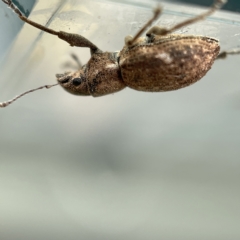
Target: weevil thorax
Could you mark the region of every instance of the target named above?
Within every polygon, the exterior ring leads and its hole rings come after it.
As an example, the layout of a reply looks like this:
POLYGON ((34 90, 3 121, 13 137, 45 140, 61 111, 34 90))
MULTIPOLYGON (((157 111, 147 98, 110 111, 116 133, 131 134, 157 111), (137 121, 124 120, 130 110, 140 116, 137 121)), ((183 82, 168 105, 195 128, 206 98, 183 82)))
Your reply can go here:
POLYGON ((89 91, 88 90, 88 85, 86 79, 86 66, 83 66, 81 69, 75 72, 67 72, 63 74, 58 74, 56 75, 58 83, 68 92, 77 95, 90 95, 89 91))

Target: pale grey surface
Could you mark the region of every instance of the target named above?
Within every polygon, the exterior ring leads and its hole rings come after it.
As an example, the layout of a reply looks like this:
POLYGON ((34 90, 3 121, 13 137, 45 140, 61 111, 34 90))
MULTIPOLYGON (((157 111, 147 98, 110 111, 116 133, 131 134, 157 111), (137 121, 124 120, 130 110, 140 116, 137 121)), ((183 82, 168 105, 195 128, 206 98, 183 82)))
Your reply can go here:
MULTIPOLYGON (((0 240, 39 239, 135 239, 139 240, 154 239, 174 240, 183 239, 225 240, 240 239, 240 147, 240 83, 239 76, 240 56, 233 56, 224 61, 217 61, 211 71, 201 81, 190 87, 177 91, 165 93, 145 93, 126 89, 118 93, 100 98, 78 97, 68 94, 59 87, 40 91, 27 96, 5 109, 0 109, 0 240)), ((55 1, 39 1, 30 17, 40 23, 45 24, 49 22, 51 28, 80 33, 95 43, 103 50, 113 51, 121 49, 125 35, 134 34, 137 30, 151 15, 150 1, 139 2, 147 8, 140 8, 135 5, 122 5, 105 1, 55 1)), ((84 63, 89 59, 89 51, 70 47, 64 42, 48 34, 42 34, 30 26, 24 25, 1 70, 1 101, 6 100, 23 91, 45 84, 55 83, 54 74, 64 72, 63 64, 68 60, 71 52, 76 52, 84 63)), ((224 12, 216 14, 207 21, 184 28, 180 32, 194 34, 209 35, 220 39, 224 49, 239 46, 239 31, 240 16, 224 12)), ((184 19, 192 12, 197 12, 202 10, 165 4, 165 13, 156 23, 167 26, 184 19)))
MULTIPOLYGON (((0 1, 0 34, 0 63, 1 64, 13 42, 14 41, 16 36, 20 30, 23 24, 15 14, 6 7, 7 5, 0 1)), ((21 0, 21 4, 23 5, 25 10, 30 12, 33 6, 35 1, 33 0, 21 0)))
POLYGON ((7 51, 15 37, 19 31, 23 23, 16 18, 13 12, 8 9, 5 7, 6 5, 0 1, 0 33, 1 31, 0 38, 0 65, 6 55, 7 51))

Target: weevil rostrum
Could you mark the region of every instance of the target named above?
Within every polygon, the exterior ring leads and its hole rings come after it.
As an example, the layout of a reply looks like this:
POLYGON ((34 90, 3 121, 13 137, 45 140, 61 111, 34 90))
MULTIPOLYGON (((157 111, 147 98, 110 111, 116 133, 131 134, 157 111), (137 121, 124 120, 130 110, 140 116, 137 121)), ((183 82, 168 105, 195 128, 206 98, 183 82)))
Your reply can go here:
POLYGON ((210 69, 216 59, 223 58, 228 54, 235 54, 240 52, 240 49, 220 53, 219 40, 210 37, 179 34, 171 34, 176 30, 204 19, 222 7, 226 0, 215 0, 212 6, 205 12, 187 20, 179 23, 172 27, 167 29, 158 26, 154 26, 147 31, 145 37, 140 37, 161 14, 162 8, 159 6, 155 9, 152 18, 138 31, 134 37, 128 35, 125 39, 125 45, 121 51, 113 52, 103 52, 94 44, 87 39, 80 35, 59 31, 59 32, 39 24, 25 17, 22 13, 11 0, 1 0, 18 15, 21 20, 41 30, 53 35, 67 42, 72 46, 90 48, 91 56, 90 60, 77 71, 72 73, 56 74, 57 83, 52 85, 45 85, 25 92, 8 101, 0 103, 0 107, 5 107, 24 95, 31 92, 44 88, 49 88, 53 86, 60 85, 67 91, 73 94, 86 96, 89 95, 96 97, 117 92, 127 87, 140 91, 152 92, 156 92, 176 90, 190 85, 201 79, 210 69))

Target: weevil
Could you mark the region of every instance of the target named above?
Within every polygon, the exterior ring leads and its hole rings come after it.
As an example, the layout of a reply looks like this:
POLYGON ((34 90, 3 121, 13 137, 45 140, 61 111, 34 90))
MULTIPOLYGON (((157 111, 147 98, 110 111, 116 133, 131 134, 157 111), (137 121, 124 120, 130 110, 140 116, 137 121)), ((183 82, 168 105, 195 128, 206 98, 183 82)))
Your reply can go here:
POLYGON ((140 37, 162 13, 162 8, 159 6, 154 9, 153 15, 149 21, 138 31, 134 37, 128 35, 125 39, 125 45, 121 51, 113 52, 105 52, 101 50, 93 43, 79 34, 75 34, 62 31, 56 31, 39 24, 27 18, 22 13, 11 0, 1 0, 6 4, 18 15, 21 20, 37 28, 50 34, 54 35, 70 44, 70 46, 82 47, 86 47, 90 49, 91 57, 87 64, 80 66, 79 70, 75 72, 69 72, 62 74, 56 74, 57 83, 52 85, 45 85, 28 91, 17 96, 11 100, 0 103, 0 107, 5 107, 26 94, 44 88, 49 88, 53 86, 60 85, 67 91, 73 94, 85 96, 90 95, 94 97, 102 96, 120 91, 126 87, 141 91, 152 92, 156 92, 176 90, 190 85, 201 79, 210 69, 214 61, 217 59, 226 57, 226 55, 240 53, 240 49, 220 53, 219 40, 210 37, 178 34, 172 34, 176 30, 204 19, 222 7, 228 1, 224 0, 215 0, 212 6, 205 12, 187 20, 179 23, 170 28, 166 28, 154 26, 149 29, 144 37, 140 37))

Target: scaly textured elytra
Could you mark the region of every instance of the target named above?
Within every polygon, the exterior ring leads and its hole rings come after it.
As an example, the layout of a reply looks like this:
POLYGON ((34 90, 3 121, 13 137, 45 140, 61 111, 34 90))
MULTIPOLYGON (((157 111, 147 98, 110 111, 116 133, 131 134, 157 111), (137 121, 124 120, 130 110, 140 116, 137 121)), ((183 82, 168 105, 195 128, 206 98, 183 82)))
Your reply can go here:
POLYGON ((57 83, 53 85, 47 85, 25 92, 6 102, 0 103, 0 107, 5 107, 26 94, 44 88, 49 88, 56 85, 60 85, 67 91, 73 94, 86 96, 89 95, 96 97, 101 96, 119 91, 127 87, 140 91, 153 92, 176 90, 190 85, 201 79, 210 69, 216 58, 224 58, 228 54, 236 54, 240 53, 240 49, 219 53, 220 49, 218 40, 209 37, 178 34, 172 34, 175 30, 204 19, 220 8, 227 2, 224 0, 215 0, 211 8, 207 11, 195 17, 179 23, 169 29, 155 26, 148 30, 145 37, 140 37, 147 29, 160 15, 162 11, 162 7, 157 7, 154 11, 153 17, 140 29, 134 37, 128 36, 125 39, 125 45, 121 51, 113 52, 103 52, 94 44, 87 39, 80 35, 59 31, 59 32, 43 26, 25 17, 19 9, 13 4, 11 0, 1 0, 6 4, 18 15, 21 20, 41 30, 57 36, 61 39, 67 42, 72 46, 90 48, 91 57, 87 64, 80 66, 78 71, 71 73, 57 74, 57 83))

